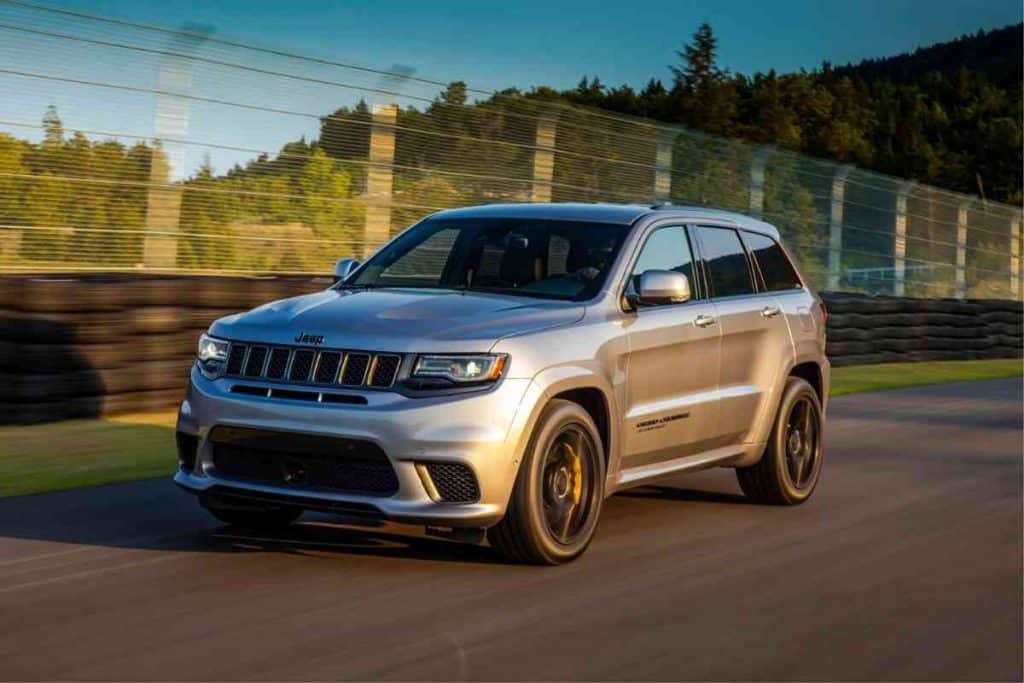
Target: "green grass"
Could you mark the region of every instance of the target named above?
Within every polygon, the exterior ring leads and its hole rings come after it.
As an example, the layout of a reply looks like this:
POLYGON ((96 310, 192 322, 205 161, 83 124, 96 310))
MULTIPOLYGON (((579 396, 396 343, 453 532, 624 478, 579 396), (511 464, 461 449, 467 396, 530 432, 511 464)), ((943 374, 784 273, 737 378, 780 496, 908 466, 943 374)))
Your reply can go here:
POLYGON ((103 420, 74 420, 42 425, 0 427, 0 497, 103 484, 172 474, 178 466, 173 427, 120 423, 103 420))
MULTIPOLYGON (((0 497, 26 494, 161 476, 169 476, 175 471, 177 461, 173 430, 174 414, 151 416, 136 416, 110 420, 79 420, 41 425, 0 427, 0 497)), ((832 371, 832 395, 950 382, 1023 376, 1021 360, 992 360, 894 364, 837 368, 832 371)))
POLYGON ((831 396, 933 384, 1024 376, 1024 363, 1019 359, 928 362, 857 366, 834 368, 831 374, 831 396))

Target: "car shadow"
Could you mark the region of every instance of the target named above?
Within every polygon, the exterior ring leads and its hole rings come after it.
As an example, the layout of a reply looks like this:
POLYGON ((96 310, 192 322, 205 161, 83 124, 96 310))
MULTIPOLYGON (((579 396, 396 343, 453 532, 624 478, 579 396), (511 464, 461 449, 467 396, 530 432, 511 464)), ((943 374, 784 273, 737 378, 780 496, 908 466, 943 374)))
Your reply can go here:
MULTIPOLYGON (((19 541, 33 541, 77 546, 173 552, 225 554, 277 553, 323 558, 351 556, 370 556, 440 562, 499 565, 509 564, 486 545, 469 544, 425 535, 422 527, 410 526, 309 512, 288 528, 272 531, 223 525, 214 519, 190 496, 178 491, 166 478, 0 499, 0 578, 5 564, 22 564, 35 555, 50 555, 54 549, 26 550, 19 541)), ((617 494, 608 500, 605 512, 618 517, 616 500, 642 499, 699 503, 749 504, 743 495, 668 486, 649 486, 617 494)))
POLYGON ((498 564, 502 560, 488 548, 424 535, 422 527, 410 527, 370 520, 307 512, 297 523, 280 530, 267 531, 223 525, 201 508, 193 496, 181 492, 167 479, 157 479, 0 499, 0 578, 5 564, 21 564, 36 556, 50 555, 54 550, 26 547, 22 541, 117 549, 223 554, 265 552, 326 556, 335 555, 372 555, 424 560, 498 564))
POLYGON ((304 518, 300 522, 280 531, 251 530, 240 527, 219 527, 207 533, 212 541, 233 552, 271 552, 320 557, 326 557, 343 555, 384 557, 419 560, 481 564, 504 564, 503 559, 486 546, 464 543, 424 536, 414 528, 407 531, 399 529, 373 529, 345 525, 344 521, 325 516, 304 518))
POLYGON ((653 485, 617 493, 614 497, 655 499, 688 502, 723 503, 746 505, 753 505, 751 501, 741 494, 702 490, 695 489, 653 485))

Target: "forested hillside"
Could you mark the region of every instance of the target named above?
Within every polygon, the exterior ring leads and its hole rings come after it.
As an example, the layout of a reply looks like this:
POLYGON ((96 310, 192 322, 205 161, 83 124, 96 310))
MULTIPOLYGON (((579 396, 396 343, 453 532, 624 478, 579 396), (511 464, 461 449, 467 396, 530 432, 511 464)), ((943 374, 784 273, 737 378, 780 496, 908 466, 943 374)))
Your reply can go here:
MULTIPOLYGON (((530 100, 564 99, 576 104, 683 125, 696 130, 748 140, 899 176, 953 190, 1018 204, 1022 201, 1022 71, 1024 24, 978 33, 907 54, 835 68, 828 64, 810 72, 733 74, 717 66, 718 44, 711 27, 705 23, 677 53, 670 83, 653 77, 640 91, 628 85, 609 87, 597 77, 584 77, 575 89, 561 92, 542 86, 526 92, 510 89, 476 105, 485 109, 518 97, 530 100)), ((365 107, 338 110, 324 122, 324 140, 346 140, 328 151, 341 158, 366 154, 357 130, 366 126, 345 127, 346 117, 362 123, 369 118, 365 107)), ((457 82, 438 100, 443 104, 460 104, 466 101, 465 85, 457 82)), ((451 118, 442 106, 425 111, 426 117, 451 118)))
POLYGON ((902 55, 835 68, 827 63, 815 71, 784 74, 772 72, 749 75, 727 73, 716 66, 717 43, 710 26, 704 24, 678 54, 680 60, 670 85, 654 79, 638 93, 628 86, 607 88, 596 78, 583 80, 576 89, 563 94, 576 103, 683 124, 707 132, 731 135, 837 161, 844 162, 962 192, 979 193, 1001 201, 1020 203, 1022 183, 1022 72, 1024 24, 978 33, 902 55))

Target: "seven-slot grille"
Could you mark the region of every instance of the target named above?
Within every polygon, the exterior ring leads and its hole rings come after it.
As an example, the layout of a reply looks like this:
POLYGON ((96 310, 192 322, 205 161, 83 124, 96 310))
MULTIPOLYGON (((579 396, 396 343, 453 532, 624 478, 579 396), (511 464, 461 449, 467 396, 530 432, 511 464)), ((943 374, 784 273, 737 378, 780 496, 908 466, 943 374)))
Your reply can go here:
POLYGON ((227 376, 255 379, 263 379, 296 383, 358 387, 387 388, 393 385, 398 374, 402 358, 396 354, 333 350, 321 350, 302 347, 276 346, 233 342, 230 348, 226 371, 227 376))

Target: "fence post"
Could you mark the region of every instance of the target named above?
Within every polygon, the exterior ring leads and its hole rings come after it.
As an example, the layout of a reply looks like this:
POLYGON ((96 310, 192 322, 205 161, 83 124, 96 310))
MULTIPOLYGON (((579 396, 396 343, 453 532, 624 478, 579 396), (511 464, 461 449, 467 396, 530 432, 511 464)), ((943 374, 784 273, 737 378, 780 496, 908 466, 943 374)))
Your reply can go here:
POLYGON ((969 206, 968 202, 962 202, 958 205, 957 214, 957 226, 955 268, 955 287, 954 292, 956 298, 966 298, 966 262, 967 244, 968 212, 969 206))
POLYGON ((1011 279, 1010 284, 1011 296, 1016 299, 1019 299, 1021 295, 1021 263, 1020 259, 1021 255, 1020 251, 1021 247, 1021 218, 1018 216, 1011 219, 1011 224, 1010 275, 1011 279))
POLYGON ((765 173, 767 164, 774 150, 771 146, 764 145, 758 147, 755 152, 751 163, 750 174, 749 198, 750 214, 754 217, 759 219, 763 217, 765 173))
POLYGON ((894 271, 893 292, 895 296, 905 296, 907 233, 907 202, 908 194, 915 184, 914 181, 903 182, 899 187, 896 200, 896 208, 894 224, 894 234, 893 251, 894 271))
POLYGON ((538 118, 536 130, 531 201, 541 203, 546 203, 552 201, 552 188, 557 127, 557 121, 553 118, 538 118))
POLYGON ((655 171, 653 200, 655 204, 669 202, 671 198, 671 190, 673 155, 674 143, 676 135, 675 130, 668 126, 663 126, 659 132, 655 160, 655 171))
POLYGON ((367 174, 366 195, 367 202, 366 207, 362 251, 364 257, 368 257, 390 237, 392 192, 393 186, 393 167, 395 147, 395 130, 398 108, 396 104, 376 105, 373 111, 369 147, 369 162, 367 174))
POLYGON ((151 155, 142 256, 142 265, 147 268, 170 269, 176 267, 183 187, 181 183, 185 177, 185 152, 182 143, 188 134, 189 101, 181 96, 190 93, 192 80, 191 56, 205 39, 208 29, 173 38, 168 46, 170 55, 162 60, 157 76, 157 91, 154 110, 154 148, 151 155))
POLYGON ((143 265, 146 269, 171 269, 176 266, 176 262, 183 187, 180 183, 171 182, 169 165, 164 156, 163 146, 155 145, 151 155, 149 181, 146 205, 145 230, 142 255, 143 265))
POLYGON ((835 291, 840 287, 842 239, 846 179, 851 169, 850 165, 845 165, 838 168, 833 179, 831 190, 829 228, 828 264, 827 289, 835 291))

